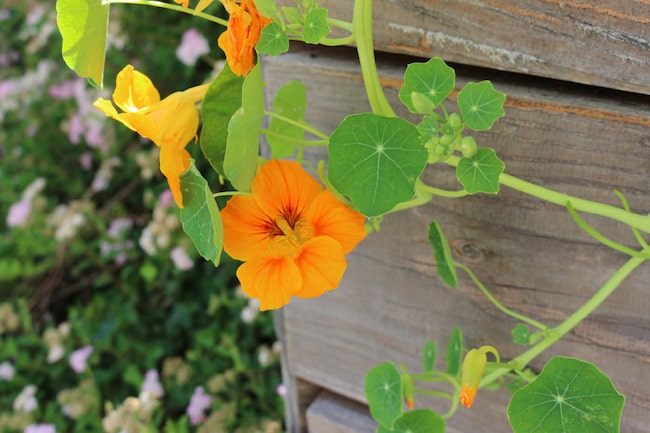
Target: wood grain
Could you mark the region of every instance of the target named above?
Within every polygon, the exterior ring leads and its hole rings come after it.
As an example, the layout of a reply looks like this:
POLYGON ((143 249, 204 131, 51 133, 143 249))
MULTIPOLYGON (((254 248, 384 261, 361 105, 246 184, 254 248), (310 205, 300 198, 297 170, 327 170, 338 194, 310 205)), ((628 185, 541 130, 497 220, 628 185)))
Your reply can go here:
POLYGON ((323 392, 310 406, 307 411, 307 418, 309 433, 374 433, 377 428, 377 423, 370 417, 367 407, 356 402, 348 400, 331 393, 323 392))
MULTIPOLYGON (((441 198, 424 207, 386 217, 381 232, 372 234, 348 258, 348 269, 340 288, 318 299, 294 300, 282 313, 288 374, 363 403, 363 378, 369 367, 385 360, 406 364, 411 371, 418 371, 423 343, 432 339, 443 347, 454 326, 462 326, 468 348, 492 343, 507 360, 523 350, 512 343, 510 329, 517 324, 494 308, 463 274, 456 289, 449 289, 438 280, 426 235, 429 221, 436 218, 452 245, 455 259, 470 266, 482 281, 504 305, 552 325, 559 323, 580 305, 626 260, 623 256, 604 247, 577 229, 564 209, 504 188, 498 196, 480 195, 454 200, 441 198)), ((476 134, 479 144, 494 147, 505 162, 508 173, 580 197, 618 204, 612 188, 622 190, 638 213, 650 212, 650 105, 643 97, 482 70, 459 68, 459 85, 469 80, 492 79, 496 88, 508 93, 506 115, 491 132, 476 134)), ((646 265, 634 273, 616 293, 587 320, 532 364, 537 370, 553 355, 575 356, 594 363, 611 376, 616 387, 627 396, 621 431, 636 433, 646 431, 650 416, 650 398, 646 392, 650 375, 650 301, 647 295, 650 267, 646 265)), ((304 80, 309 97, 308 119, 329 134, 346 114, 369 110, 354 57, 348 50, 314 50, 265 59, 265 79, 269 96, 290 79, 304 80)), ((509 393, 481 391, 471 411, 463 408, 448 424, 448 432, 474 431, 478 433, 510 430, 505 415, 509 393)), ((391 56, 378 60, 383 81, 393 105, 400 108, 397 93, 407 59, 391 56)), ((609 237, 634 245, 629 228, 597 217, 584 217, 609 237)), ((428 183, 449 189, 456 188, 453 170, 435 165, 424 176, 428 183)), ((431 400, 417 399, 416 407, 431 406, 431 400)))
MULTIPOLYGON (((650 94, 650 74, 646 73, 650 65, 650 3, 646 0, 592 0, 588 1, 542 0, 520 0, 515 2, 508 0, 374 0, 375 49, 423 57, 439 56, 448 61, 558 79, 592 85, 650 94)), ((330 16, 350 21, 352 17, 353 2, 348 0, 321 0, 320 4, 329 9, 330 16)), ((280 0, 281 5, 294 5, 294 0, 280 0)))

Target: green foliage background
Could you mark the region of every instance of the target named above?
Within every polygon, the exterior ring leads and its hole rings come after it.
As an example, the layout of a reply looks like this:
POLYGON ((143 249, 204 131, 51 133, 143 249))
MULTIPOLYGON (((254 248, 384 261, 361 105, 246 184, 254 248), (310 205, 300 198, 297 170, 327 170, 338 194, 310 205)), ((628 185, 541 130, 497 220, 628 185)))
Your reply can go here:
MULTIPOLYGON (((0 432, 22 431, 27 423, 54 423, 58 432, 100 432, 107 404, 117 407, 128 397, 138 397, 146 370, 158 369, 165 393, 146 431, 184 432, 201 429, 190 425, 184 412, 196 387, 203 386, 213 399, 208 415, 227 407, 219 426, 227 431, 268 431, 281 425, 283 401, 276 391, 281 382, 277 358, 261 363, 260 350, 268 352, 275 341, 271 314, 261 314, 244 322, 241 317, 249 302, 236 291, 235 263, 226 259, 218 269, 198 256, 179 226, 177 209, 172 206, 164 217, 169 224, 169 245, 161 246, 149 255, 137 244, 152 220, 160 196, 168 187, 155 165, 154 177, 144 177, 136 155, 149 153, 156 147, 97 113, 106 147, 93 147, 82 138, 73 144, 66 131, 72 116, 79 110, 78 100, 51 98, 47 89, 76 78, 60 59, 61 41, 55 27, 54 2, 9 2, 0 10, 5 37, 0 39, 0 58, 5 62, 0 69, 0 88, 9 93, 0 107, 0 305, 9 306, 21 320, 18 327, 0 329, 0 362, 9 362, 17 372, 11 380, 0 380, 0 432), (34 198, 29 219, 23 224, 12 228, 5 223, 10 207, 21 199, 24 189, 37 177, 46 179, 45 189, 34 198), (85 219, 72 238, 57 241, 51 217, 59 205, 76 206, 85 219), (76 420, 62 413, 61 391, 75 389, 89 379, 93 385, 86 414, 76 420), (70 323, 70 334, 64 338, 65 358, 48 364, 44 333, 64 322, 70 323), (126 217, 133 223, 120 240, 132 246, 119 252, 102 251, 102 243, 117 242, 106 233, 112 221, 126 217), (21 389, 30 384, 36 385, 39 409, 27 415, 16 413, 11 405, 21 389), (71 352, 85 345, 94 346, 85 372, 77 375, 66 362, 71 352), (90 188, 99 168, 112 157, 120 161, 105 189, 90 188), (190 253, 195 266, 187 272, 176 268, 170 258, 170 250, 179 245, 190 253), (16 93, 16 84, 42 67, 48 71, 16 93), (184 376, 163 373, 165 364, 181 366, 184 376), (78 161, 91 154, 91 169, 83 169, 78 161)), ((215 46, 221 28, 190 16, 141 6, 118 5, 111 8, 111 25, 108 50, 103 97, 109 97, 117 72, 130 62, 149 76, 163 95, 199 84, 209 77, 222 54, 216 48, 193 66, 185 66, 174 55, 184 31, 193 26, 215 46), (121 45, 110 37, 121 37, 121 45)), ((100 95, 86 84, 89 104, 100 95)), ((198 145, 190 144, 188 150, 198 156, 198 145)), ((207 167, 198 167, 204 174, 213 172, 207 167)))

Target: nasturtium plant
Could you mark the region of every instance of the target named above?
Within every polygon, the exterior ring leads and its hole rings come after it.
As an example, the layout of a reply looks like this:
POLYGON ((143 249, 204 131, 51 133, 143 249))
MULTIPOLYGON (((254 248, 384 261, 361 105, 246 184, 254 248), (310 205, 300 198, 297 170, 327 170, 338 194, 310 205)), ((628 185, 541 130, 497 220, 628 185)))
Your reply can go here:
POLYGON ((454 288, 457 286, 457 276, 456 269, 449 245, 439 225, 436 221, 432 221, 430 225, 428 238, 433 248, 437 271, 439 276, 445 283, 454 288))
POLYGON ((458 375, 460 371, 463 347, 462 338, 462 332, 459 327, 455 327, 452 331, 450 337, 447 347, 447 373, 451 375, 458 375))
POLYGON ((465 157, 460 160, 456 169, 456 176, 467 192, 471 194, 480 193, 487 193, 496 194, 499 190, 499 176, 503 173, 505 166, 503 162, 498 158, 494 150, 490 148, 480 148, 472 157, 466 158, 465 157))
POLYGON ((312 44, 316 44, 331 31, 327 22, 327 18, 328 10, 323 8, 314 8, 307 13, 304 20, 303 34, 304 42, 312 44))
POLYGON ((443 419, 430 409, 418 409, 405 413, 395 420, 393 427, 389 429, 382 425, 377 429, 377 433, 445 433, 445 424, 443 419))
POLYGON ((228 123, 232 117, 242 104, 242 88, 244 79, 234 74, 227 63, 217 77, 210 85, 201 105, 201 115, 202 125, 199 142, 203 154, 215 171, 225 177, 223 165, 228 137, 228 123))
POLYGON ((390 430, 393 426, 395 420, 401 416, 403 412, 403 392, 402 377, 396 366, 390 362, 385 362, 370 369, 366 375, 365 382, 365 393, 371 414, 376 421, 382 426, 390 430))
POLYGON ((207 182, 198 170, 192 159, 190 168, 180 177, 184 208, 180 208, 180 217, 184 231, 192 240, 197 250, 201 256, 217 265, 219 264, 222 248, 223 228, 218 207, 207 182))
POLYGON ((407 66, 404 77, 404 83, 399 93, 400 100, 407 106, 410 111, 414 113, 427 114, 429 110, 436 107, 440 104, 447 98, 454 88, 455 82, 455 71, 445 63, 442 59, 435 57, 424 63, 412 63, 407 66), (425 103, 421 102, 414 104, 414 99, 413 94, 420 95, 415 97, 417 102, 422 96, 431 102, 431 106, 427 106, 425 103))
POLYGON ((503 108, 506 96, 505 94, 494 89, 493 84, 489 81, 483 81, 479 83, 469 83, 465 85, 458 94, 457 99, 457 103, 464 121, 469 128, 480 131, 490 129, 496 120, 506 114, 503 108))
POLYGON ((390 210, 398 204, 413 198, 415 182, 423 171, 428 159, 428 151, 421 145, 420 135, 416 127, 408 121, 394 117, 387 117, 369 113, 347 116, 332 134, 328 144, 329 162, 328 174, 330 182, 341 193, 348 196, 359 211, 367 216, 378 216, 390 210))
MULTIPOLYGON (((303 141, 305 136, 305 130, 298 125, 290 123, 279 117, 272 117, 269 126, 269 130, 274 134, 267 134, 267 142, 271 148, 272 158, 283 158, 293 155, 297 142, 303 141)), ((307 105, 305 85, 302 82, 294 80, 286 84, 278 90, 273 102, 273 111, 280 116, 287 118, 300 124, 303 121, 307 105)))
POLYGON ((259 150, 259 136, 264 113, 264 103, 261 68, 258 63, 245 79, 242 88, 242 106, 232 117, 228 125, 228 133, 227 142, 223 165, 225 177, 231 182, 234 187, 241 191, 248 191, 257 170, 259 150))
POLYGON ((272 56, 276 56, 289 50, 289 40, 287 35, 280 24, 273 22, 264 27, 261 33, 257 44, 256 49, 259 54, 267 54, 272 56))
POLYGON ((562 357, 553 357, 535 380, 515 393, 508 406, 508 419, 515 433, 555 432, 588 433, 598 432, 607 433, 618 433, 620 429, 620 420, 624 404, 624 397, 614 387, 609 377, 592 364, 574 358, 562 357))
POLYGON ((62 55, 67 65, 81 77, 86 78, 94 86, 99 88, 103 87, 103 76, 110 5, 100 0, 57 0, 56 4, 57 16, 57 25, 63 38, 62 49, 62 55))

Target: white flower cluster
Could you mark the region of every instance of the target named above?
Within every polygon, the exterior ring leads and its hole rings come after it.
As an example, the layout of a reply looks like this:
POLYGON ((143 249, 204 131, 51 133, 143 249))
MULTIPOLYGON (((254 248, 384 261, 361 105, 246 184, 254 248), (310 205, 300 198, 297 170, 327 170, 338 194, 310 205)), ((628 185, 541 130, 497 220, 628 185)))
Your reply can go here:
POLYGON ((180 229, 180 222, 178 216, 168 211, 171 205, 171 192, 165 191, 156 205, 153 212, 153 219, 144 229, 140 238, 139 244, 144 251, 150 255, 155 255, 159 250, 168 248, 170 244, 171 238, 170 234, 174 231, 180 229))
POLYGON ((55 229, 54 238, 60 242, 64 242, 73 238, 76 234, 79 228, 83 226, 86 222, 86 218, 85 213, 93 209, 94 206, 92 202, 87 200, 73 200, 68 205, 62 204, 57 206, 53 212, 48 218, 48 224, 55 229))

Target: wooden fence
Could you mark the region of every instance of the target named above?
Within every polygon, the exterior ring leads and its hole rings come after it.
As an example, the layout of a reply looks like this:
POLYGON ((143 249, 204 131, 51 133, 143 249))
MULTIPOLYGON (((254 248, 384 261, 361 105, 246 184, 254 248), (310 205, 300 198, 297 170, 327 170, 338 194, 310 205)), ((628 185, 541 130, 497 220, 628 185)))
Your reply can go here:
MULTIPOLYGON (((315 300, 294 300, 276 316, 276 327, 283 343, 288 432, 333 433, 374 432, 376 426, 368 414, 363 391, 364 374, 370 367, 388 359, 418 372, 423 342, 433 340, 444 346, 453 327, 462 327, 467 347, 493 344, 507 360, 523 350, 513 343, 510 331, 516 323, 499 312, 463 274, 456 289, 447 288, 436 276, 432 250, 426 238, 429 221, 436 218, 450 241, 455 260, 469 266, 503 304, 553 326, 577 309, 627 258, 583 234, 564 209, 503 188, 498 196, 479 195, 458 199, 436 199, 432 204, 385 217, 381 232, 372 234, 348 257, 349 267, 339 288, 315 300)), ((495 148, 510 174, 576 196, 619 205, 614 188, 626 195, 636 213, 650 213, 650 0, 596 0, 590 1, 536 0, 375 0, 375 41, 381 78, 390 101, 400 114, 409 117, 397 96, 406 63, 435 55, 455 64, 459 85, 490 78, 497 89, 507 93, 506 114, 491 131, 475 135, 480 144, 495 148)), ((621 432, 644 433, 650 423, 650 265, 637 270, 602 307, 532 364, 538 369, 553 355, 574 356, 597 364, 626 396, 621 432)), ((263 60, 269 98, 290 79, 304 81, 309 101, 307 119, 329 134, 347 114, 369 110, 354 49, 297 46, 288 54, 263 60)), ((447 432, 510 432, 505 413, 509 392, 480 391, 472 409, 461 408, 448 423, 447 432)), ((595 216, 584 219, 610 237, 634 245, 630 228, 595 216)), ((454 171, 436 166, 426 172, 427 183, 454 189, 454 171)), ((321 0, 321 5, 329 8, 330 16, 351 20, 352 0, 321 0)), ((418 399, 417 406, 437 406, 430 400, 418 399)))

